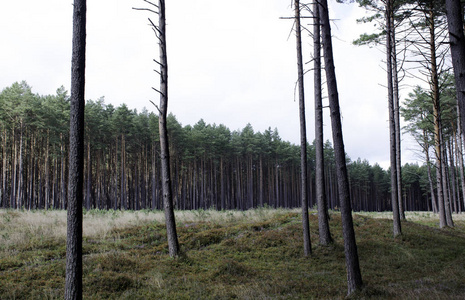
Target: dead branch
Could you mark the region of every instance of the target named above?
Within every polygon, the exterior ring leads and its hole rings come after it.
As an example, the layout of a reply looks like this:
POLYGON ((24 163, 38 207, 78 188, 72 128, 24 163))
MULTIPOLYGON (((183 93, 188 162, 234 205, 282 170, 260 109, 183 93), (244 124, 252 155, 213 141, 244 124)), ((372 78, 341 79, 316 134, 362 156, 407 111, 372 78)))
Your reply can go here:
POLYGON ((161 112, 158 106, 151 100, 148 101, 152 103, 152 105, 154 105, 156 109, 157 109, 160 114, 161 114, 161 112))
POLYGON ((159 9, 159 6, 149 1, 145 0, 142 0, 145 2, 151 5, 157 7, 155 8, 159 9))
POLYGON ((151 9, 145 8, 138 8, 132 7, 133 10, 146 11, 153 12, 151 13, 159 14, 158 12, 151 9))
POLYGON ((153 87, 152 88, 153 90, 157 92, 164 97, 165 97, 165 94, 160 91, 157 89, 153 87))

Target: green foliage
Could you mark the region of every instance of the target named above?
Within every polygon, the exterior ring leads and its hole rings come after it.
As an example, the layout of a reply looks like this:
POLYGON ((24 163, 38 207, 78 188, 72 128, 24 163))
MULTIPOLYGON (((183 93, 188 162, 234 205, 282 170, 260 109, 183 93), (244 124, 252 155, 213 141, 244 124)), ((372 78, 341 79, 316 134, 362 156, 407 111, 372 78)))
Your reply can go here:
POLYGON ((370 45, 374 44, 375 45, 379 44, 384 37, 385 33, 386 32, 382 32, 378 33, 368 34, 365 33, 360 35, 359 39, 353 41, 353 44, 357 46, 366 45, 370 45))
MULTIPOLYGON (((401 115, 408 124, 403 129, 413 136, 425 152, 429 146, 434 145, 434 127, 433 100, 431 92, 426 90, 417 85, 405 100, 400 110, 401 115)), ((452 74, 446 72, 441 74, 439 78, 440 86, 440 104, 442 125, 442 129, 446 139, 450 138, 451 134, 455 133, 457 116, 456 111, 456 92, 452 74)))

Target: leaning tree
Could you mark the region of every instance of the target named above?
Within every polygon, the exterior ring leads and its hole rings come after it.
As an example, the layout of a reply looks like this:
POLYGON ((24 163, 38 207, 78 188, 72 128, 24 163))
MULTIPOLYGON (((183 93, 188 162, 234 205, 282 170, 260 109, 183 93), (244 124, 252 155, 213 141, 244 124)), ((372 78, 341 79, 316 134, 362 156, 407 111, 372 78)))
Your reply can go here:
POLYGON ((332 47, 331 32, 327 0, 322 0, 320 8, 320 20, 322 28, 322 40, 324 55, 325 71, 326 75, 332 130, 333 140, 336 164, 336 171, 338 186, 338 191, 341 210, 342 223, 346 262, 348 285, 348 294, 350 295, 362 287, 363 283, 359 264, 359 260, 353 224, 352 212, 346 159, 344 147, 341 118, 337 85, 334 62, 332 47))
POLYGON ((159 89, 153 88, 160 96, 160 103, 159 107, 154 104, 159 111, 159 125, 160 147, 162 187, 163 198, 169 253, 171 257, 179 256, 180 250, 177 234, 174 211, 172 186, 171 179, 170 160, 168 136, 167 124, 168 100, 168 68, 167 53, 166 30, 165 0, 159 0, 158 5, 149 1, 143 0, 155 9, 147 8, 133 8, 137 10, 145 10, 158 14, 158 26, 150 18, 148 19, 158 40, 159 50, 159 61, 155 60, 159 67, 159 71, 155 71, 159 74, 160 80, 160 85, 159 89))

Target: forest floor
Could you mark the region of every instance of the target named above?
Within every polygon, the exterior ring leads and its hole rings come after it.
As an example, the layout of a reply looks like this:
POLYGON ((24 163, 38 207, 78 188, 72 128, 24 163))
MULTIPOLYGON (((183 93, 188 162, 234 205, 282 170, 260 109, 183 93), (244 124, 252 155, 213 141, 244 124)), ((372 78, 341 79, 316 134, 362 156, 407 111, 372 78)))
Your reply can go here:
MULTIPOLYGON (((313 256, 303 258, 301 218, 298 210, 255 209, 246 212, 201 210, 189 212, 176 212, 179 240, 184 253, 180 258, 171 259, 167 253, 166 233, 162 212, 87 211, 84 216, 83 269, 84 299, 343 299, 347 292, 346 274, 340 214, 332 211, 330 225, 335 242, 331 247, 318 246, 318 227, 316 213, 312 211, 310 219, 313 256)), ((396 238, 392 237, 392 222, 389 214, 367 213, 353 213, 364 287, 352 299, 463 299, 465 295, 465 215, 454 215, 456 228, 439 229, 437 214, 412 212, 407 214, 408 221, 402 223, 403 236, 396 238)), ((32 211, 0 210, 0 299, 60 299, 64 296, 66 237, 66 211, 32 211)))

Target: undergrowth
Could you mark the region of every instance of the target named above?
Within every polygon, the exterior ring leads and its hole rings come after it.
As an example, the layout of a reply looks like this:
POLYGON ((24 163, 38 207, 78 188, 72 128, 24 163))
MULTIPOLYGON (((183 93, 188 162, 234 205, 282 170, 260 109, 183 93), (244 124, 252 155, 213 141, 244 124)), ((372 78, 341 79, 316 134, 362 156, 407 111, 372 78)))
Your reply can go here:
MULTIPOLYGON (((301 219, 298 211, 264 209, 247 212, 225 212, 199 211, 190 213, 177 212, 179 241, 184 254, 173 260, 168 255, 165 225, 158 219, 139 216, 139 221, 131 221, 128 226, 109 227, 103 232, 84 235, 83 282, 85 299, 341 299, 346 297, 346 276, 340 214, 331 212, 330 224, 335 243, 328 247, 318 246, 318 224, 315 213, 310 216, 313 251, 311 258, 303 258, 301 219)), ((365 214, 354 214, 354 221, 362 274, 365 286, 351 298, 359 299, 461 299, 465 294, 465 222, 457 219, 455 228, 441 229, 426 224, 434 224, 435 220, 409 221, 403 223, 403 236, 392 238, 392 221, 365 214)), ((62 298, 65 278, 65 238, 43 234, 38 237, 31 236, 19 243, 0 246, 0 299, 49 299, 62 298)), ((2 211, 0 215, 0 235, 12 235, 11 226, 24 212, 2 211)), ((88 211, 86 218, 105 218, 112 213, 114 223, 124 213, 116 212, 109 213, 88 211)), ((59 219, 54 226, 66 226, 59 219)), ((142 212, 148 216, 151 212, 142 212)))

